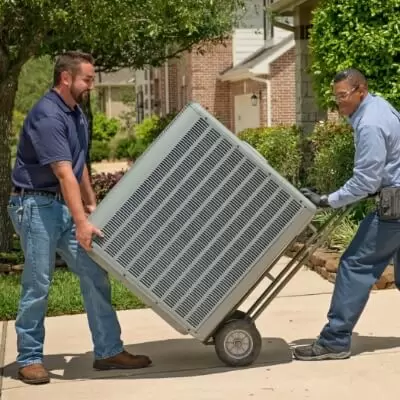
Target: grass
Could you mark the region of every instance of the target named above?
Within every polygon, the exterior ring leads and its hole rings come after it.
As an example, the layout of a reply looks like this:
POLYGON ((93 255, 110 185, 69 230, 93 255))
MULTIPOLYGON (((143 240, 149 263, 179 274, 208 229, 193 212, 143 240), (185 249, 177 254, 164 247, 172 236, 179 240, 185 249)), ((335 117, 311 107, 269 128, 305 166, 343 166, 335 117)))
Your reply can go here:
MULTIPOLYGON (((355 235, 358 228, 358 223, 356 223, 347 215, 333 231, 327 239, 326 246, 343 251, 349 244, 355 235)), ((321 225, 331 216, 334 211, 332 209, 327 211, 322 211, 314 217, 314 221, 317 225, 321 225)))
MULTIPOLYGON (((54 274, 49 296, 47 316, 68 315, 81 313, 85 312, 80 292, 79 281, 77 277, 65 268, 57 268, 54 274)), ((0 321, 16 319, 20 292, 20 284, 21 274, 13 275, 0 275, 0 321)), ((112 303, 116 310, 120 310, 144 308, 145 306, 142 302, 120 283, 111 277, 112 291, 112 303)))

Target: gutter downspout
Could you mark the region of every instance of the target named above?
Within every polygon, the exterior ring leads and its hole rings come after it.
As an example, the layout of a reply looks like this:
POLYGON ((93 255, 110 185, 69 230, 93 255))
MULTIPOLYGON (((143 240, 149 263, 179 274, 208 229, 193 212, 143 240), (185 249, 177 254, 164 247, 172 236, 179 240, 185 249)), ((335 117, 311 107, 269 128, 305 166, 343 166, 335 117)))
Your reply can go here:
POLYGON ((272 125, 272 97, 271 84, 271 80, 269 79, 259 78, 254 76, 250 76, 249 79, 259 82, 263 83, 266 85, 267 93, 267 127, 271 127, 272 125))

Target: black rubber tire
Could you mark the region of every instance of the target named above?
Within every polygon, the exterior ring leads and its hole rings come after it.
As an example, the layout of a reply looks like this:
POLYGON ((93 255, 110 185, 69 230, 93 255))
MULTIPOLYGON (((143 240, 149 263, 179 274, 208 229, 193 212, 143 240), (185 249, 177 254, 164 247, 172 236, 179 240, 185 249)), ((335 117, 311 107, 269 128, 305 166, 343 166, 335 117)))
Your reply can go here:
POLYGON ((260 353, 262 345, 262 339, 260 334, 255 325, 243 320, 232 320, 222 326, 215 336, 215 347, 216 353, 220 360, 227 365, 233 367, 238 367, 251 365, 258 357, 260 353))

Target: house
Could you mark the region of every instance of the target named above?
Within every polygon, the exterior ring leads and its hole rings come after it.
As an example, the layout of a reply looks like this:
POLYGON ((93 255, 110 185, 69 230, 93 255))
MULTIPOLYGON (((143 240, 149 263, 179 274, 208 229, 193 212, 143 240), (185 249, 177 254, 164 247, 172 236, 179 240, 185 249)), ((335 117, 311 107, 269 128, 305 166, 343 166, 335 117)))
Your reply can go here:
MULTIPOLYGON (((136 72, 137 122, 152 114, 163 115, 181 110, 189 101, 198 102, 231 130, 236 133, 247 128, 280 124, 293 124, 296 120, 295 77, 295 42, 293 32, 271 25, 263 8, 264 0, 248 0, 247 13, 241 24, 234 29, 230 38, 225 45, 210 45, 204 55, 195 51, 183 53, 179 58, 168 60, 161 68, 150 68, 136 72)), ((291 18, 283 18, 288 27, 292 22, 291 18)))
POLYGON ((318 0, 273 0, 269 7, 272 13, 293 19, 293 26, 279 22, 274 25, 285 29, 289 32, 294 33, 295 43, 295 63, 296 85, 295 95, 296 113, 296 123, 306 132, 311 132, 318 121, 324 120, 337 117, 336 113, 329 113, 319 108, 315 96, 312 85, 312 79, 308 72, 310 64, 309 34, 312 18, 312 12, 318 3, 318 0))
POLYGON ((125 112, 131 111, 133 106, 132 104, 135 99, 135 71, 127 68, 125 68, 116 72, 108 73, 96 72, 95 88, 97 97, 97 101, 100 111, 107 115, 109 117, 121 118, 125 112))

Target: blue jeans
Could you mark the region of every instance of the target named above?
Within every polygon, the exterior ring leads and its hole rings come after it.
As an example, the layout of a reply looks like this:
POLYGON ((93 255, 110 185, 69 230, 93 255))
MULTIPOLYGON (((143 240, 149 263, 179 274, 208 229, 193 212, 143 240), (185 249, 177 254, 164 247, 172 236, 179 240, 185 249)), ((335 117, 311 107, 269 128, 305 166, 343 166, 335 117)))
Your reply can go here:
POLYGON ((400 288, 400 221, 381 221, 375 211, 362 221, 356 234, 350 245, 341 257, 334 290, 328 315, 329 322, 325 325, 318 340, 319 344, 333 350, 350 350, 352 332, 369 298, 370 291, 392 259, 394 260, 396 286, 400 288))
POLYGON ((123 344, 120 338, 121 332, 116 313, 111 304, 111 288, 107 273, 93 261, 79 245, 75 237, 75 227, 67 206, 62 202, 51 197, 36 195, 26 195, 22 198, 18 196, 10 196, 8 211, 16 232, 19 236, 25 258, 25 262, 22 277, 22 290, 16 322, 17 342, 18 351, 17 362, 22 367, 36 363, 41 363, 43 358, 43 347, 45 334, 44 321, 47 308, 49 290, 55 265, 56 251, 64 259, 70 270, 78 275, 80 282, 80 286, 94 346, 94 355, 97 360, 113 356, 123 351, 123 344))

